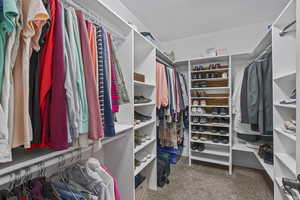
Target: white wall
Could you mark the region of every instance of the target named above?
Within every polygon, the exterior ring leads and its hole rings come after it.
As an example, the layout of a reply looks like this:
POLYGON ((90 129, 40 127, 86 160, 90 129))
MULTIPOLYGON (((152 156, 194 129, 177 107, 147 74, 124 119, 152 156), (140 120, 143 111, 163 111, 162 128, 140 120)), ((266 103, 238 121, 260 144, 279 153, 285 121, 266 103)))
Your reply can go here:
POLYGON ((170 42, 166 42, 161 44, 164 50, 168 52, 172 50, 175 51, 176 60, 199 57, 204 56, 207 48, 227 48, 230 55, 231 54, 242 52, 247 52, 252 51, 255 46, 264 35, 267 31, 267 25, 271 23, 264 22, 266 23, 261 23, 232 29, 228 30, 224 30, 212 33, 175 40, 170 42))
POLYGON ((140 32, 143 31, 149 31, 149 30, 134 14, 119 0, 97 0, 103 2, 104 4, 108 6, 121 17, 127 21, 127 22, 129 21, 137 26, 137 27, 140 32))

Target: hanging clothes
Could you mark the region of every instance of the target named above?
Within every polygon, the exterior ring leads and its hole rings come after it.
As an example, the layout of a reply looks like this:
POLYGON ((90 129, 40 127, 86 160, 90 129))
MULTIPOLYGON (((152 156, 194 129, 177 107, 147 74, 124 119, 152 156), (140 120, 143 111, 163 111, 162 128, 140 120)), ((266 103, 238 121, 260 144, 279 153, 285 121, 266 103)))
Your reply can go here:
POLYGON ((95 140, 102 138, 104 134, 102 122, 100 112, 99 110, 94 108, 99 108, 99 100, 97 96, 96 86, 96 82, 94 77, 92 60, 89 49, 88 44, 88 36, 85 21, 83 14, 79 11, 76 11, 78 22, 81 41, 82 51, 83 62, 85 75, 85 79, 87 88, 87 96, 89 112, 89 138, 95 140))
POLYGON ((14 105, 12 71, 15 64, 17 54, 19 46, 19 37, 21 30, 22 24, 22 20, 20 20, 21 14, 21 9, 22 5, 20 0, 12 1, 2 1, 2 8, 0 12, 0 66, 0 72, 3 68, 3 80, 0 84, 0 90, 2 91, 0 97, 0 162, 7 162, 12 161, 11 148, 12 144, 13 124, 13 109, 14 105), (4 10, 3 8, 3 4, 8 4, 4 10))
POLYGON ((168 99, 168 89, 165 67, 164 65, 158 62, 156 62, 156 105, 157 109, 160 109, 161 106, 165 107, 168 106, 169 102, 168 99))
POLYGON ((14 86, 14 117, 13 140, 13 148, 22 145, 29 149, 32 139, 32 127, 30 118, 29 113, 29 65, 30 67, 29 59, 34 48, 38 52, 40 48, 38 42, 41 34, 43 25, 46 23, 49 16, 41 0, 30 0, 23 2, 22 7, 23 25, 22 30, 20 36, 20 44, 18 54, 15 65, 13 70, 14 86))

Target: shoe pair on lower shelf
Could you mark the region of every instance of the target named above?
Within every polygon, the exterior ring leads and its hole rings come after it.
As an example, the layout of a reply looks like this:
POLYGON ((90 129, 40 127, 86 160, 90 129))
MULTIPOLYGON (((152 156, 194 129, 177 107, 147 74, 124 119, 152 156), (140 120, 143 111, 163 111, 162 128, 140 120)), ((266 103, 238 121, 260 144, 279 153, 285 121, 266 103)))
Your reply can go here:
POLYGON ((214 115, 222 115, 223 116, 228 115, 228 110, 225 108, 218 108, 214 107, 216 108, 212 108, 212 110, 211 114, 214 115))
POLYGON ((148 140, 151 140, 151 137, 147 135, 140 132, 141 131, 136 130, 135 133, 135 144, 136 146, 140 145, 148 140))
POLYGON ((152 118, 151 116, 147 116, 142 114, 135 111, 134 114, 134 124, 136 125, 142 122, 145 122, 151 120, 152 118))
POLYGON ((143 96, 134 96, 134 104, 137 104, 150 103, 152 100, 143 96))
POLYGON ((194 151, 200 151, 201 152, 205 150, 205 144, 201 143, 192 143, 191 145, 191 149, 194 151))
POLYGON ((146 151, 145 151, 143 152, 142 152, 137 155, 136 154, 135 163, 135 167, 139 167, 141 164, 146 162, 153 157, 152 156, 152 155, 146 151))
POLYGON ((284 128, 286 129, 282 129, 286 132, 294 135, 296 134, 296 121, 294 120, 289 120, 284 122, 284 128))
POLYGON ((198 114, 206 114, 206 113, 205 109, 204 109, 200 107, 196 108, 197 107, 192 107, 191 111, 193 112, 191 113, 198 114))

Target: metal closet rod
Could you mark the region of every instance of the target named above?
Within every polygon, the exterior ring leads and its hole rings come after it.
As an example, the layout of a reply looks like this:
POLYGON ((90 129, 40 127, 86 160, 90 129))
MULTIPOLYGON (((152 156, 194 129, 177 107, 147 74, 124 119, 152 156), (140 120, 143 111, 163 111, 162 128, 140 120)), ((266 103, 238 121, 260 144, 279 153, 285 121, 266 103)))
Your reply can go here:
POLYGON ((287 30, 294 25, 295 23, 296 25, 296 20, 293 21, 284 27, 280 33, 279 34, 282 38, 286 33, 290 32, 287 30))
POLYGON ((62 4, 66 5, 67 6, 72 7, 75 9, 82 11, 87 19, 88 20, 93 23, 103 27, 115 37, 119 38, 123 40, 125 40, 125 36, 121 34, 117 31, 114 30, 108 26, 103 23, 101 19, 91 11, 85 7, 76 2, 72 0, 61 0, 62 4))
POLYGON ((168 67, 173 68, 175 68, 169 64, 162 59, 158 57, 156 57, 156 60, 162 64, 163 64, 168 67))

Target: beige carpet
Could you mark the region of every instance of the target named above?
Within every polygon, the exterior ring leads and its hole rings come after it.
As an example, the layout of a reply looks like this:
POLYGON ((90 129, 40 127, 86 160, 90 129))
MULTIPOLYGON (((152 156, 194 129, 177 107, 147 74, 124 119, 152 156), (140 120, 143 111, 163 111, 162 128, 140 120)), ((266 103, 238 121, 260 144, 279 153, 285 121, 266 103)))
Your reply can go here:
POLYGON ((259 171, 245 168, 234 167, 233 175, 229 177, 227 168, 222 168, 210 165, 204 165, 195 161, 191 167, 188 166, 188 160, 184 157, 177 165, 173 165, 170 178, 170 184, 158 189, 158 191, 147 191, 146 200, 273 200, 273 194, 271 182, 266 175, 259 171))

